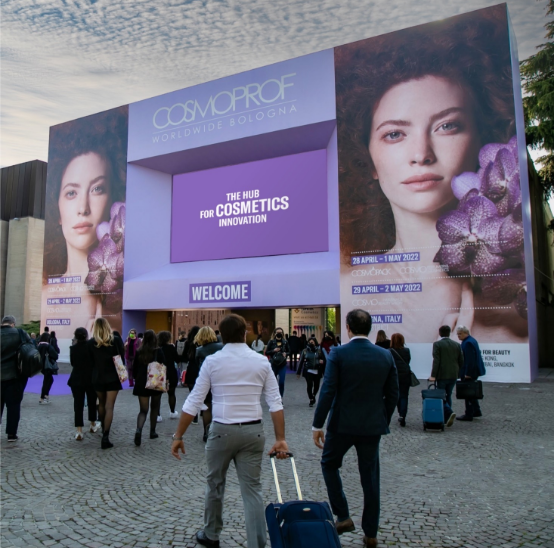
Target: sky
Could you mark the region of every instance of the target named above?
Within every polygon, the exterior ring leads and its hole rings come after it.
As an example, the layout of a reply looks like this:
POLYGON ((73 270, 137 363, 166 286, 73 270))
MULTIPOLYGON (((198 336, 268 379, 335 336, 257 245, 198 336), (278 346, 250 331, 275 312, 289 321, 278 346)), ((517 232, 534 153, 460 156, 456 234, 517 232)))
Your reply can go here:
MULTIPOLYGON (((110 0, 1 0, 1 108, 0 165, 5 166, 36 159, 47 161, 49 126, 221 77, 369 37, 493 5, 500 2, 480 0, 110 0)), ((507 0, 517 39, 520 59, 527 58, 544 39, 546 0, 507 0)))

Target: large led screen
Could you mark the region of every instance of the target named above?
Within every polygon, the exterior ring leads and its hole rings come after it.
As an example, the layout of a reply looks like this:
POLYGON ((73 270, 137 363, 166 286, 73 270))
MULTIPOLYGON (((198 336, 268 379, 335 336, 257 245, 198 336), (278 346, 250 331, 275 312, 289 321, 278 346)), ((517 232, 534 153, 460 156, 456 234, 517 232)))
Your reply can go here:
POLYGON ((327 171, 326 150, 318 150, 304 153, 174 176, 173 181, 171 245, 171 262, 182 262, 328 251, 327 171))

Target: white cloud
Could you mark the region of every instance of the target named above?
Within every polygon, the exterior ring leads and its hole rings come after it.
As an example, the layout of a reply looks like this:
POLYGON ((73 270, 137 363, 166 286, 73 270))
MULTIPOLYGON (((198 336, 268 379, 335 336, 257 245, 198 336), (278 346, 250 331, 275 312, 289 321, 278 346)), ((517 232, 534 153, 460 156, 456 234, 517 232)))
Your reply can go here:
MULTIPOLYGON (((430 0, 423 2, 400 0, 166 0, 117 0, 5 0, 2 4, 2 166, 38 158, 46 161, 49 126, 124 104, 242 71, 368 37, 496 4, 486 0, 430 0)), ((511 0, 508 3, 518 42, 520 58, 527 58, 543 40, 545 2, 511 0)))

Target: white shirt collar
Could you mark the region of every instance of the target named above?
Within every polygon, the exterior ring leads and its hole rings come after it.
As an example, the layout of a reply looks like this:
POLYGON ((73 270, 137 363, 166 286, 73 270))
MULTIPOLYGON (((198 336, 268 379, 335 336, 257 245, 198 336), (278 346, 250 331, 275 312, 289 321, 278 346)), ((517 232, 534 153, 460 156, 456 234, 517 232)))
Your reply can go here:
POLYGON ((352 337, 351 337, 350 341, 357 339, 364 339, 369 340, 368 337, 368 336, 357 335, 352 337))

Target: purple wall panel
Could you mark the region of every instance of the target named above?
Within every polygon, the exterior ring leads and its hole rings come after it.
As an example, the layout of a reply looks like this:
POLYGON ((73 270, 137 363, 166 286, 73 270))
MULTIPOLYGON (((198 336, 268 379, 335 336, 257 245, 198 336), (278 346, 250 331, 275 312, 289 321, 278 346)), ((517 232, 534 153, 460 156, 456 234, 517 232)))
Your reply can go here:
POLYGON ((302 253, 328 250, 327 199, 327 162, 325 149, 278 158, 173 176, 172 232, 171 261, 176 262, 302 253), (187 238, 192 234, 203 235, 197 238, 187 238))

